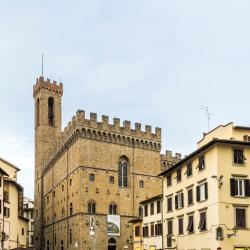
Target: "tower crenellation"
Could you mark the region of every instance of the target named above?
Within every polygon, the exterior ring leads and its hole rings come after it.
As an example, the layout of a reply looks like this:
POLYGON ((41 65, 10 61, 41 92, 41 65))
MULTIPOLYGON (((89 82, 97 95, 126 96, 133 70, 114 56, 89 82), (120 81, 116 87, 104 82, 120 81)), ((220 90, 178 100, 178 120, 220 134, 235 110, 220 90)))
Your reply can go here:
POLYGON ((58 84, 56 81, 52 81, 52 83, 48 77, 46 80, 45 80, 43 76, 40 76, 40 77, 36 79, 36 83, 33 87, 33 97, 41 90, 53 91, 54 92, 62 96, 63 94, 63 84, 61 83, 58 84))
MULTIPOLYGON (((148 140, 148 144, 150 144, 150 141, 153 142, 161 143, 161 128, 155 128, 154 134, 152 131, 152 126, 148 125, 145 125, 145 131, 142 130, 140 123, 135 123, 134 128, 135 129, 131 128, 131 121, 124 120, 121 127, 119 118, 113 118, 113 124, 109 123, 109 116, 103 115, 101 117, 101 122, 99 122, 97 118, 97 114, 93 112, 90 113, 90 117, 88 120, 85 116, 85 111, 81 110, 78 110, 75 115, 64 129, 62 136, 63 141, 70 136, 70 135, 75 129, 80 127, 84 130, 90 130, 96 134, 99 132, 102 134, 112 134, 116 136, 120 135, 121 137, 125 136, 127 137, 131 137, 130 139, 134 138, 134 140, 139 139, 139 141, 144 140, 148 140)), ((91 138, 94 139, 99 139, 97 138, 91 138)))

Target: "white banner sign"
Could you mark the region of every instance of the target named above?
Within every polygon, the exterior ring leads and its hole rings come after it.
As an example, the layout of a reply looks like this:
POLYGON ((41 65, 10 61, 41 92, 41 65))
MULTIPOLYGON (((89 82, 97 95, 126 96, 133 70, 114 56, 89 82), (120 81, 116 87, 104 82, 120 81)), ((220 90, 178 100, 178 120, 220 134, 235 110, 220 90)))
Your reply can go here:
POLYGON ((118 215, 108 215, 107 218, 107 234, 110 236, 120 236, 120 216, 118 215))

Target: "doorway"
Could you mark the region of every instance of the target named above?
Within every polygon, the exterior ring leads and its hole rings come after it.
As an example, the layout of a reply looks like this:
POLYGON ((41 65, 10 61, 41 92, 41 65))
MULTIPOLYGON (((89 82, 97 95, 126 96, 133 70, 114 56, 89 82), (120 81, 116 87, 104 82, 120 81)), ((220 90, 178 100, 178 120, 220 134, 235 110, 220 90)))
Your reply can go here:
POLYGON ((116 246, 116 240, 114 238, 110 238, 108 241, 108 250, 116 250, 117 249, 116 246))

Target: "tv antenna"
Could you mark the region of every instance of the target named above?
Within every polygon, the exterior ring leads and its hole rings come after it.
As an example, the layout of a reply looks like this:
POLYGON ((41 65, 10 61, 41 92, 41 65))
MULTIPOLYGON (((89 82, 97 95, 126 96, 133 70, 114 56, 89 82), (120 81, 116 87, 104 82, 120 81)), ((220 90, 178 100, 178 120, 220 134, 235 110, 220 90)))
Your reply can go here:
POLYGON ((207 117, 207 121, 208 133, 210 129, 210 122, 212 114, 209 112, 209 108, 207 105, 204 109, 206 113, 207 117))

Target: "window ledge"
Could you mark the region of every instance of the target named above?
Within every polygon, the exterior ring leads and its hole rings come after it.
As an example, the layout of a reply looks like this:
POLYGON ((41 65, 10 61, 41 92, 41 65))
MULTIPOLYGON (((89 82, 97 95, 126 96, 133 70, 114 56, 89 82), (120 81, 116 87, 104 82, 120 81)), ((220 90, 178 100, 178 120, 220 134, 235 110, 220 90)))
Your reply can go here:
POLYGON ((234 227, 234 229, 239 230, 244 230, 249 231, 249 228, 245 227, 234 227))
POLYGON ((187 207, 190 207, 194 205, 194 203, 190 203, 192 204, 188 204, 187 207))

